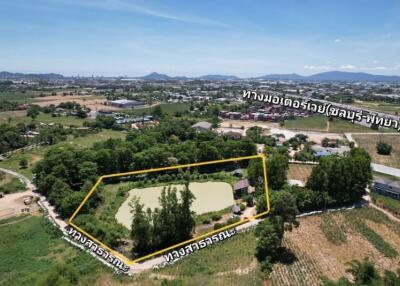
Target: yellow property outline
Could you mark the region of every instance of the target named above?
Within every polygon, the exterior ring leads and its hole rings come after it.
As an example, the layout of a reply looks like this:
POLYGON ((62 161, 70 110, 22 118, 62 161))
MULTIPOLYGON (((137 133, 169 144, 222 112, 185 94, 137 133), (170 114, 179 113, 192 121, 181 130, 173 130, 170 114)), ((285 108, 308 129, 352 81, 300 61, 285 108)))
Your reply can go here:
POLYGON ((269 213, 270 209, 269 193, 268 188, 266 168, 266 157, 261 154, 257 155, 234 158, 188 164, 173 166, 149 169, 145 170, 135 171, 105 175, 101 176, 69 219, 67 223, 72 226, 117 257, 123 261, 128 265, 132 265, 134 264, 176 248, 212 235, 220 232, 226 229, 231 228, 249 221, 256 219, 269 213), (94 192, 103 179, 116 177, 161 171, 168 170, 191 167, 220 163, 237 161, 255 159, 262 159, 263 172, 265 193, 266 193, 267 210, 264 212, 229 225, 199 236, 158 251, 136 259, 134 260, 130 260, 123 255, 107 246, 79 227, 72 222, 80 210, 94 192))

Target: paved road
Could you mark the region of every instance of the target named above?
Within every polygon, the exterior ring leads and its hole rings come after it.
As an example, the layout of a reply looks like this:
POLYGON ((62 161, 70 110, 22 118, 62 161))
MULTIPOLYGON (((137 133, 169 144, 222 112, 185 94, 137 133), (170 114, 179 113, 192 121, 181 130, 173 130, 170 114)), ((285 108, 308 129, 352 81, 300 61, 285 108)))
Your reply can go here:
POLYGON ((386 174, 398 177, 400 177, 400 169, 395 168, 379 164, 373 163, 371 163, 371 166, 373 170, 377 172, 386 174))

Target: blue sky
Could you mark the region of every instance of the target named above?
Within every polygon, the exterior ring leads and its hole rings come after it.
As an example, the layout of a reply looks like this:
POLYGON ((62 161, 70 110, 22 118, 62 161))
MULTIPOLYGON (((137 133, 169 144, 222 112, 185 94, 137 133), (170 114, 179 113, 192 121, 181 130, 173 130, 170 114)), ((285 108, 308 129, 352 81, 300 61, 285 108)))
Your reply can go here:
POLYGON ((241 76, 254 76, 273 73, 291 73, 310 74, 332 70, 359 71, 381 74, 400 74, 400 0, 330 0, 229 1, 215 0, 191 1, 78 0, 0 0, 0 69, 15 72, 54 72, 70 75, 121 75, 136 76, 155 71, 175 75, 231 74, 241 76))

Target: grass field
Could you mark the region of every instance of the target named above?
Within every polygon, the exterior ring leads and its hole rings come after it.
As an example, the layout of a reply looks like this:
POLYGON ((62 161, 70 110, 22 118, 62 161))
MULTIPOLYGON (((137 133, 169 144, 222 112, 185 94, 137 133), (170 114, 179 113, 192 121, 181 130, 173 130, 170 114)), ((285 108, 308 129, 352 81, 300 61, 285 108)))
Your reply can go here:
MULTIPOLYGON (((72 116, 66 116, 52 117, 51 114, 40 113, 35 119, 36 122, 49 124, 50 123, 57 123, 61 124, 65 126, 82 126, 83 122, 91 120, 89 119, 83 119, 72 116)), ((0 113, 0 124, 5 123, 9 123, 15 125, 21 122, 27 124, 33 120, 31 118, 26 116, 26 111, 5 111, 0 113)))
POLYGON ((285 120, 285 128, 293 130, 314 131, 327 132, 336 133, 359 132, 377 132, 367 127, 352 123, 348 121, 336 118, 332 118, 334 119, 328 123, 328 118, 324 116, 317 115, 313 115, 313 116, 305 118, 297 118, 293 120, 285 120))
POLYGON ((99 272, 110 272, 89 255, 78 250, 69 245, 61 239, 61 235, 44 217, 31 217, 22 221, 10 225, 0 226, 0 271, 2 274, 0 277, 0 285, 16 286, 31 285, 61 285, 59 281, 50 280, 46 279, 52 274, 57 274, 57 279, 67 279, 69 274, 78 278, 78 283, 70 283, 74 281, 65 280, 63 285, 88 285, 94 283, 97 279, 99 272), (56 273, 57 265, 66 265, 73 274, 64 272, 56 273))
POLYGON ((400 168, 400 146, 399 142, 400 138, 400 135, 384 134, 376 135, 378 134, 370 135, 361 135, 353 134, 353 139, 357 142, 359 146, 365 149, 371 156, 374 163, 382 164, 391 167, 400 168), (378 141, 382 141, 392 145, 392 150, 391 155, 379 155, 376 150, 376 145, 378 141))
POLYGON ((15 171, 21 173, 29 178, 32 178, 32 169, 35 163, 39 161, 47 151, 51 148, 61 148, 68 145, 73 146, 80 148, 84 148, 92 146, 94 142, 104 141, 110 138, 125 138, 125 133, 120 131, 108 130, 103 130, 100 132, 95 134, 91 134, 81 137, 76 137, 70 136, 66 141, 58 143, 54 145, 48 146, 44 146, 27 151, 22 151, 14 154, 10 157, 5 160, 0 162, 0 167, 10 169, 15 171), (28 168, 22 170, 19 165, 19 160, 22 158, 26 158, 28 161, 28 168))
POLYGON ((353 105, 357 107, 365 108, 370 110, 374 110, 374 111, 392 114, 395 114, 400 112, 400 105, 391 103, 383 102, 374 102, 366 101, 356 100, 353 105))
POLYGON ((42 92, 36 91, 25 91, 27 92, 19 91, 4 91, 0 92, 0 100, 8 100, 22 102, 20 103, 27 101, 25 102, 30 102, 30 99, 36 97, 40 96, 40 93, 42 92))
POLYGON ((310 116, 312 117, 302 118, 297 118, 293 120, 285 120, 284 124, 285 128, 293 130, 316 131, 320 131, 324 132, 327 131, 327 118, 322 116, 310 116))
POLYGON ((306 183, 308 179, 311 174, 312 170, 315 166, 315 165, 295 164, 289 164, 288 175, 288 179, 297 180, 299 180, 305 183, 306 183))

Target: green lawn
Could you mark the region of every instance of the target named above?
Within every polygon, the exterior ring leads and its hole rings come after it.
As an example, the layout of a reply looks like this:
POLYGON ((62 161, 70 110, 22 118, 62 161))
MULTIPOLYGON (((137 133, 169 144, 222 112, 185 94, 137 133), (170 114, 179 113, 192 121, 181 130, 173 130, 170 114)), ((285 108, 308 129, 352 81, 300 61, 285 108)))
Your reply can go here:
MULTIPOLYGON (((31 285, 52 285, 44 280, 50 273, 55 274, 55 265, 60 264, 67 265, 77 276, 79 281, 76 285, 88 285, 95 282, 100 271, 105 272, 110 272, 89 255, 69 245, 61 239, 61 233, 57 230, 43 217, 33 217, 10 225, 0 226, 0 271, 2 274, 0 277, 0 285, 16 286, 31 285)), ((67 277, 68 273, 57 273, 60 277, 59 278, 67 277)), ((61 285, 74 285, 68 283, 61 285)))

